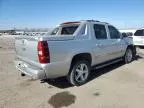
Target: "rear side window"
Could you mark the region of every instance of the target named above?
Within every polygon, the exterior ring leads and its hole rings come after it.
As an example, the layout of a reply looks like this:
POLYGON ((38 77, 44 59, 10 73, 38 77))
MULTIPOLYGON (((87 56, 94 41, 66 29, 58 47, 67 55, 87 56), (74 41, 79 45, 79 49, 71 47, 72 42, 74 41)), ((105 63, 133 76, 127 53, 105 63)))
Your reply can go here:
POLYGON ((75 31, 76 31, 79 26, 80 25, 74 25, 76 26, 71 26, 63 27, 61 33, 61 35, 73 35, 75 31))
POLYGON ((82 35, 86 34, 86 27, 87 29, 86 23, 82 28, 80 32, 80 35, 82 35))
POLYGON ((136 36, 144 36, 144 30, 138 30, 133 34, 136 36))
POLYGON ((110 35, 110 38, 113 39, 119 39, 120 37, 120 33, 116 28, 112 26, 108 26, 109 31, 110 35))
POLYGON ((96 39, 107 39, 107 34, 106 29, 104 25, 96 24, 94 24, 94 30, 96 39))
POLYGON ((51 35, 56 35, 59 30, 59 28, 55 28, 50 34, 51 35))

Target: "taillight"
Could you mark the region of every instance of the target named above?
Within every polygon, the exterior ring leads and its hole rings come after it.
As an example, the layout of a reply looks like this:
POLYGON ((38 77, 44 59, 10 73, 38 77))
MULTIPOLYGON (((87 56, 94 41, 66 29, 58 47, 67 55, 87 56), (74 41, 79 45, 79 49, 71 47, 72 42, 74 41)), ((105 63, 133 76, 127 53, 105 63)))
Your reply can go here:
POLYGON ((50 55, 47 41, 38 41, 38 48, 37 46, 38 54, 39 62, 42 63, 50 63, 50 55))

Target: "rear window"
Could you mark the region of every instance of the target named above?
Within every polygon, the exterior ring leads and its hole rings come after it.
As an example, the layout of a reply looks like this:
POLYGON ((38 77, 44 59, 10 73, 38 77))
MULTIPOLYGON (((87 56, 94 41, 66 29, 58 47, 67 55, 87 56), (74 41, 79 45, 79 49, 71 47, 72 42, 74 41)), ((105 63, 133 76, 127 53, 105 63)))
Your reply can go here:
POLYGON ((72 26, 62 27, 61 35, 73 35, 75 31, 76 31, 79 26, 80 25, 76 25, 72 26))
POLYGON ((144 30, 137 30, 134 34, 134 36, 144 36, 144 30))

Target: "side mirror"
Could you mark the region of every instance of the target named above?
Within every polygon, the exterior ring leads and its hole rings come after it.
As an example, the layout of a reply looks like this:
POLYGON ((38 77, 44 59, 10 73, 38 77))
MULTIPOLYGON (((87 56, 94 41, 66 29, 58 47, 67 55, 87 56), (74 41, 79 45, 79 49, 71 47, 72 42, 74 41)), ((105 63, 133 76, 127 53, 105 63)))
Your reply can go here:
POLYGON ((122 38, 128 37, 126 33, 122 33, 122 38))

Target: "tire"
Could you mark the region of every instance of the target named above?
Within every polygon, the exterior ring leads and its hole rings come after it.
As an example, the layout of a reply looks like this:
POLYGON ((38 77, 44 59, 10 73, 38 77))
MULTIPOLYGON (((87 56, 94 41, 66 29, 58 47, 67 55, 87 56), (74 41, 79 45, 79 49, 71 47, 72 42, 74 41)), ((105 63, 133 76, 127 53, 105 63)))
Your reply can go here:
POLYGON ((128 47, 125 53, 124 58, 124 62, 127 64, 131 62, 132 62, 134 55, 132 48, 130 48, 128 47))
POLYGON ((133 59, 137 58, 136 57, 137 51, 135 45, 133 48, 133 59))
POLYGON ((80 61, 75 62, 72 66, 69 73, 68 78, 69 82, 74 86, 80 86, 84 84, 88 81, 90 72, 91 70, 90 63, 88 61, 84 60, 80 60, 80 61))

